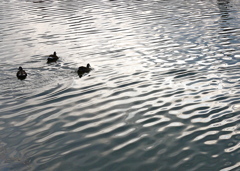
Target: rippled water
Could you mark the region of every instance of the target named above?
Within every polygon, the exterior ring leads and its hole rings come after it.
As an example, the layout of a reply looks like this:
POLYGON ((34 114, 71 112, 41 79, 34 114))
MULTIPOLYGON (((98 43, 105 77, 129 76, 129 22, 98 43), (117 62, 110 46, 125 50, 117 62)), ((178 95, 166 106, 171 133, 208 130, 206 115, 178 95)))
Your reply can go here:
POLYGON ((0 66, 1 70, 0 99, 0 170, 6 171, 13 170, 54 170, 58 171, 69 170, 73 171, 86 170, 125 170, 148 171, 152 170, 167 171, 219 171, 240 170, 240 48, 240 2, 236 0, 229 1, 225 0, 171 0, 167 1, 163 0, 94 0, 90 1, 82 0, 57 1, 53 0, 0 0, 0 66), (94 70, 80 79, 76 71, 78 67, 90 63, 94 70), (22 81, 16 78, 16 72, 20 65, 29 73, 27 79, 22 81), (56 51, 60 58, 58 62, 50 64, 46 63, 47 56, 56 51))

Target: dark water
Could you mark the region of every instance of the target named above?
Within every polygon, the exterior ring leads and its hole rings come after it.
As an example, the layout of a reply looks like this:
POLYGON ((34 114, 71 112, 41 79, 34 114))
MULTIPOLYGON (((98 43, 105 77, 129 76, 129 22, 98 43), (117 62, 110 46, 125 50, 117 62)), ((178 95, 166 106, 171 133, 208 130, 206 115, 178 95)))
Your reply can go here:
POLYGON ((82 1, 72 0, 65 1, 45 0, 0 0, 0 65, 1 71, 0 94, 0 170, 35 171, 43 170, 56 171, 77 171, 82 170, 121 171, 125 170, 148 171, 156 170, 163 171, 240 171, 240 20, 240 1, 214 0, 210 1, 204 0, 117 0, 113 1, 103 0, 82 1), (90 63, 94 70, 80 79, 76 73, 77 67, 90 63), (27 79, 23 81, 16 79, 16 72, 20 65, 29 73, 27 79), (55 50, 60 58, 57 63, 47 64, 45 58, 55 50))

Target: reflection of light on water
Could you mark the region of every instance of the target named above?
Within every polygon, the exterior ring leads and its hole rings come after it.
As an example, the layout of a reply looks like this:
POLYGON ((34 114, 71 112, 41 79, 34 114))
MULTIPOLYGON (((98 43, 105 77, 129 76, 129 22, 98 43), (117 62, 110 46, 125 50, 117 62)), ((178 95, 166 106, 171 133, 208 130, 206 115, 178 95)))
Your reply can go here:
MULTIPOLYGON (((0 49, 1 67, 3 72, 0 84, 1 114, 0 128, 2 140, 6 141, 9 148, 21 149, 13 154, 24 152, 34 165, 33 170, 40 170, 66 168, 73 170, 93 170, 97 168, 101 170, 110 170, 118 165, 120 170, 124 168, 132 170, 201 170, 207 167, 211 170, 220 170, 224 168, 237 168, 238 164, 234 159, 239 148, 238 138, 239 82, 239 55, 237 30, 239 9, 218 1, 200 1, 196 2, 178 1, 83 1, 41 1, 29 1, 17 3, 3 1, 2 7, 1 24, 2 42, 0 49), (28 70, 30 76, 22 82, 16 79, 15 71, 21 65, 28 70), (95 69, 81 78, 77 74, 78 66, 85 66, 88 62, 95 69), (46 57, 55 51, 60 57, 59 62, 51 64, 46 64, 46 57), (209 160, 202 160, 203 155, 209 160)), ((5 157, 14 162, 8 153, 5 157)))
MULTIPOLYGON (((178 122, 174 122, 172 123, 171 123, 164 127, 158 129, 157 132, 163 132, 164 130, 169 128, 170 127, 177 127, 182 126, 185 124, 178 122)), ((170 119, 168 118, 166 118, 161 121, 170 121, 170 119)))
POLYGON ((232 106, 233 111, 239 111, 240 109, 240 104, 236 104, 232 106))
POLYGON ((136 138, 131 139, 131 140, 117 146, 112 149, 114 151, 120 150, 125 147, 129 145, 137 142, 141 139, 144 139, 142 138, 149 136, 146 134, 142 134, 142 135, 136 138))
POLYGON ((232 167, 227 167, 223 169, 219 170, 222 171, 227 171, 232 170, 236 168, 237 170, 240 166, 240 162, 237 163, 237 164, 230 166, 232 167))

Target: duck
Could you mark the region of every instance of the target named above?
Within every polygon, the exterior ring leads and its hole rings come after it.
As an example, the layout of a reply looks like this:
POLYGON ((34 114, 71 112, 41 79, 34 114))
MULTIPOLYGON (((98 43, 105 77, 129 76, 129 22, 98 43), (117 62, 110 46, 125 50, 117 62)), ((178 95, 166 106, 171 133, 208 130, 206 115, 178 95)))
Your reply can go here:
POLYGON ((23 69, 20 65, 19 70, 16 75, 18 78, 18 79, 23 80, 27 77, 27 73, 26 73, 24 69, 23 71, 23 69))
POLYGON ((81 66, 79 67, 77 72, 78 72, 79 77, 81 78, 84 73, 89 73, 92 69, 90 66, 89 62, 85 68, 85 66, 81 66))
POLYGON ((81 66, 78 68, 78 72, 85 73, 92 71, 91 70, 89 62, 86 67, 82 66, 81 66))
POLYGON ((47 63, 54 62, 56 62, 59 58, 56 54, 56 52, 52 53, 54 54, 49 55, 48 60, 47 58, 47 63))

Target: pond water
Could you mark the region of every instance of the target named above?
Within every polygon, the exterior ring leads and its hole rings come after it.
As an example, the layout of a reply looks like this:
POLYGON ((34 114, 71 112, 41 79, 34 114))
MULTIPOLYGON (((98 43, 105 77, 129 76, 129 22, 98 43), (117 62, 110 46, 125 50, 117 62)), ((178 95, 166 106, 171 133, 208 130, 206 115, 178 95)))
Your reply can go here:
POLYGON ((46 0, 0 0, 0 65, 1 71, 0 94, 0 170, 35 171, 43 170, 60 171, 99 170, 120 171, 124 170, 149 171, 153 170, 166 171, 219 171, 240 170, 240 8, 240 0, 132 0, 70 0, 66 1, 46 0), (94 70, 80 78, 76 71, 79 66, 86 66, 88 62, 94 70), (20 65, 29 74, 25 80, 17 80, 16 73, 20 65), (47 57, 56 50, 59 60, 54 63, 47 63, 47 57))

